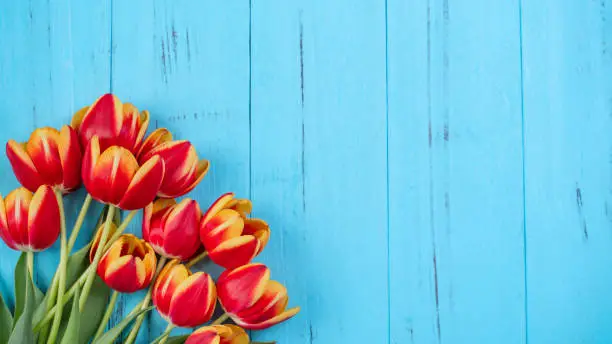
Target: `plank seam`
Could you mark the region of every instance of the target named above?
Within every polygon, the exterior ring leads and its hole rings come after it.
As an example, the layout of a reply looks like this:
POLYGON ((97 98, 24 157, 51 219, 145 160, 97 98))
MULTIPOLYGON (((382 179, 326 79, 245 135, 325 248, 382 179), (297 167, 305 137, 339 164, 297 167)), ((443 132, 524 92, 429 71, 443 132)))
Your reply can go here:
POLYGON ((390 245, 390 193, 389 150, 389 46, 388 23, 388 0, 385 0, 385 7, 384 11, 385 17, 385 114, 386 136, 386 196, 387 238, 387 302, 387 331, 388 343, 391 344, 391 268, 390 245))

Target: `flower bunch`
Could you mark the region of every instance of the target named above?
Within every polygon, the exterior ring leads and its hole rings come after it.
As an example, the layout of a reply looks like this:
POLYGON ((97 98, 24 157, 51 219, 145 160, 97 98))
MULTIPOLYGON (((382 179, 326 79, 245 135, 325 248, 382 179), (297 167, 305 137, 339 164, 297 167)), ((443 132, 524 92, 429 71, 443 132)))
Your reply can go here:
POLYGON ((196 200, 189 198, 176 199, 192 191, 208 172, 211 163, 198 157, 195 147, 187 140, 175 140, 167 128, 158 129, 146 136, 150 119, 148 111, 140 111, 131 103, 123 103, 114 95, 105 93, 92 104, 77 111, 70 124, 59 129, 37 128, 25 143, 10 140, 6 145, 6 152, 16 178, 23 186, 0 198, 0 238, 12 249, 24 252, 15 269, 15 285, 26 286, 17 290, 15 313, 10 312, 0 296, 0 343, 111 343, 131 326, 125 343, 134 343, 146 312, 155 308, 168 323, 168 328, 155 342, 164 343, 174 327, 200 328, 183 341, 187 343, 250 343, 245 329, 254 330, 264 329, 291 318, 299 311, 299 307, 288 309, 288 292, 282 284, 271 279, 271 272, 265 265, 251 262, 265 247, 270 237, 270 228, 264 220, 251 218, 252 205, 249 200, 236 198, 233 193, 223 194, 204 213, 196 200), (34 254, 50 247, 60 238, 60 261, 55 275, 45 295, 40 291, 32 279, 34 254), (113 328, 106 330, 119 294, 147 289, 147 293, 135 309, 113 328), (74 246, 93 201, 105 204, 93 237, 87 245, 76 252, 74 246), (67 229, 63 199, 82 185, 88 193, 70 234, 67 229), (207 273, 193 268, 197 262, 208 257, 213 262, 226 269, 216 281, 207 273), (139 211, 143 211, 142 238, 124 232, 139 211), (211 323, 218 302, 225 313, 211 323), (230 320, 235 324, 223 324, 230 320))

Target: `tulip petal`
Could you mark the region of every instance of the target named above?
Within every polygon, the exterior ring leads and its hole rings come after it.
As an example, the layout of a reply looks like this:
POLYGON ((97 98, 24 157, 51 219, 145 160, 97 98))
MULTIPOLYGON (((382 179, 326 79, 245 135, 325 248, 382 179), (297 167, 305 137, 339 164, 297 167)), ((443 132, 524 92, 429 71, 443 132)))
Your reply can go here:
POLYGON ((264 321, 281 313, 285 310, 288 303, 287 288, 279 282, 270 280, 267 285, 264 293, 253 306, 248 309, 240 311, 236 314, 242 321, 250 323, 256 323, 264 321))
POLYGON ((262 296, 266 289, 270 276, 270 270, 263 264, 256 263, 242 266, 233 270, 227 270, 221 274, 217 282, 218 293, 220 301, 224 308, 229 313, 236 313, 242 310, 249 308, 262 296))
POLYGON ((169 209, 177 203, 174 199, 158 199, 145 207, 143 212, 142 231, 143 239, 148 242, 154 245, 162 245, 163 241, 163 228, 161 228, 162 219, 165 213, 169 211, 169 209))
POLYGON ((143 264, 137 264, 135 258, 130 255, 126 255, 111 261, 110 262, 104 271, 104 281, 113 289, 123 293, 131 293, 139 290, 145 288, 144 281, 145 283, 146 272, 143 264))
POLYGON ((21 250, 29 250, 28 219, 28 211, 33 195, 33 194, 24 188, 18 188, 8 194, 5 200, 8 227, 12 238, 16 242, 16 246, 21 250))
MULTIPOLYGON (((92 196, 103 202, 118 205, 130 185, 138 169, 138 163, 130 151, 122 147, 116 146, 111 146, 100 156, 94 170, 93 190, 88 190, 92 196)), ((123 208, 129 210, 134 210, 132 209, 123 208)), ((142 207, 148 203, 147 201, 142 207)))
POLYGON ((250 200, 246 199, 237 199, 235 198, 225 206, 227 208, 235 210, 240 213, 244 217, 250 213, 251 213, 252 209, 252 203, 250 200))
POLYGON ((70 126, 76 131, 78 131, 82 122, 84 115, 88 112, 89 108, 89 106, 85 106, 77 111, 73 116, 71 122, 70 126))
POLYGON ((97 163, 100 155, 100 151, 99 140, 97 136, 94 136, 86 147, 86 150, 83 156, 82 169, 81 173, 83 182, 87 191, 91 194, 95 187, 94 182, 94 170, 97 163))
POLYGON ((47 127, 43 127, 33 131, 26 145, 26 150, 36 167, 43 182, 48 185, 60 185, 63 179, 60 158, 58 150, 59 131, 53 128, 47 127))
POLYGON ((79 134, 82 146, 86 146, 89 140, 94 136, 99 136, 101 150, 103 151, 113 144, 120 132, 123 118, 123 107, 121 101, 115 96, 111 94, 105 94, 96 100, 83 116, 79 129, 79 134))
POLYGON ((69 126, 65 126, 61 128, 58 144, 58 148, 63 174, 62 186, 65 192, 73 191, 81 184, 81 166, 82 154, 80 145, 76 131, 69 126))
POLYGON ((177 258, 181 260, 185 260, 193 256, 200 246, 199 235, 198 230, 201 216, 201 212, 196 201, 186 198, 173 208, 171 212, 164 219, 161 225, 164 229, 163 234, 163 249, 166 255, 171 258, 177 258))
POLYGON ((231 317, 235 322, 246 329, 255 330, 263 330, 287 320, 296 315, 300 311, 300 307, 295 307, 284 312, 274 317, 262 322, 258 323, 248 323, 241 320, 237 318, 231 317))
POLYGON ((12 249, 17 250, 16 242, 14 240, 9 230, 7 218, 4 198, 0 194, 0 238, 12 249))
POLYGON ((6 147, 6 153, 16 177, 19 182, 30 191, 34 192, 39 186, 45 184, 39 173, 32 160, 24 148, 26 148, 25 144, 20 144, 13 140, 8 140, 6 147))
POLYGON ((199 329, 194 332, 187 339, 184 344, 220 344, 220 337, 217 332, 215 328, 211 326, 207 326, 199 329))
POLYGON ((240 214, 234 210, 228 209, 222 209, 213 217, 200 228, 200 238, 207 250, 212 251, 223 242, 241 235, 244 227, 244 220, 240 214))
POLYGON ((123 147, 133 152, 138 134, 140 130, 140 124, 139 111, 133 104, 129 103, 123 103, 123 122, 120 129, 120 132, 116 140, 115 144, 123 147))
MULTIPOLYGON (((97 249, 99 245, 105 224, 103 222, 98 228, 93 239, 89 254, 90 262, 93 262, 97 249)), ((109 238, 113 236, 117 229, 117 226, 113 223, 111 222, 110 226, 110 230, 108 236, 109 238)), ((119 256, 118 253, 117 256, 119 256)))
POLYGON ((256 255, 259 249, 259 242, 253 235, 244 235, 223 242, 213 250, 208 252, 212 261, 221 266, 227 269, 233 269, 249 263, 256 255))
POLYGON ((243 234, 248 235, 252 235, 256 237, 260 243, 258 250, 256 254, 257 256, 264 249, 267 244, 269 240, 270 234, 270 229, 268 224, 264 221, 260 219, 245 219, 245 223, 244 227, 243 234))
MULTIPOLYGON (((163 160, 158 157, 153 157, 138 169, 126 190, 119 204, 119 207, 126 210, 134 210, 143 208, 154 200, 155 197, 164 177, 165 169, 163 160)), ((130 154, 131 158, 133 158, 134 163, 136 163, 135 158, 130 154)))
POLYGON ((235 193, 229 192, 224 194, 217 199, 209 208, 202 218, 202 225, 208 221, 220 211, 225 208, 228 203, 232 202, 235 193))
POLYGON ((185 266, 181 264, 176 259, 168 263, 162 270, 156 280, 152 293, 152 299, 159 312, 164 316, 168 316, 171 301, 174 294, 179 285, 189 277, 189 272, 185 266))
POLYGON ((166 142, 156 147, 148 153, 143 155, 142 159, 146 159, 156 155, 160 156, 164 161, 167 171, 159 191, 161 197, 168 198, 173 198, 178 197, 186 193, 187 188, 192 185, 196 177, 198 158, 195 149, 189 141, 181 140, 177 141, 166 142))
POLYGON ((139 145, 140 146, 148 128, 150 117, 149 111, 145 110, 140 113, 140 119, 139 117, 140 125, 140 129, 137 135, 134 148, 137 153, 140 149, 139 145))
POLYGON ((185 194, 191 191, 202 181, 204 177, 207 173, 210 167, 210 164, 208 160, 204 159, 198 161, 196 168, 195 180, 188 186, 182 190, 182 194, 185 194))
POLYGON ((60 233, 60 212, 57 198, 52 188, 47 185, 42 185, 34 194, 29 206, 28 213, 28 239, 29 247, 34 251, 38 251, 43 250, 51 246, 56 240, 60 233))
POLYGON ((193 327, 198 326, 210 320, 214 311, 216 303, 216 290, 215 285, 212 279, 208 274, 201 272, 197 272, 182 282, 176 290, 172 298, 170 305, 170 312, 168 315, 173 324, 182 327, 193 327))
POLYGON ((151 133, 145 140, 139 150, 138 155, 139 162, 143 163, 143 156, 148 154, 152 149, 163 143, 172 141, 172 135, 168 129, 164 128, 158 128, 151 133))

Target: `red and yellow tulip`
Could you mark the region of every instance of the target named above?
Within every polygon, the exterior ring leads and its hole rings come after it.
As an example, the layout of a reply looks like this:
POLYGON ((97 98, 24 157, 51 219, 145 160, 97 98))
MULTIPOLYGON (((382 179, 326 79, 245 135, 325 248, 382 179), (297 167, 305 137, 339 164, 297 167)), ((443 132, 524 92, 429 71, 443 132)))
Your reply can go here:
POLYGON ((102 152, 97 135, 93 136, 88 145, 83 158, 82 172, 83 182, 90 195, 95 199, 103 203, 111 204, 126 210, 134 210, 143 208, 154 200, 164 176, 164 163, 161 158, 155 156, 140 165, 134 156, 128 149, 118 146, 111 146, 102 152))
POLYGON ((234 198, 234 193, 227 193, 219 198, 208 210, 202 218, 200 229, 200 238, 211 258, 214 262, 228 269, 232 269, 247 264, 265 248, 270 236, 270 230, 268 225, 264 220, 247 218, 247 214, 251 212, 252 206, 249 200, 234 198))
POLYGON ((146 288, 150 283, 155 273, 157 261, 156 255, 149 244, 133 235, 129 234, 122 234, 111 246, 102 258, 98 267, 97 272, 101 279, 111 288, 119 292, 126 293, 131 293, 146 288))
POLYGON ((206 326, 198 329, 191 334, 186 340, 185 344, 249 344, 250 342, 248 334, 241 327, 234 325, 213 325, 211 326, 206 326))
POLYGON ((210 320, 215 308, 217 296, 215 285, 211 277, 207 274, 203 272, 197 272, 192 274, 191 271, 177 260, 173 260, 164 267, 156 280, 152 293, 152 299, 160 314, 169 322, 178 327, 195 327, 203 324, 210 320))
POLYGON ((91 106, 85 107, 76 112, 72 120, 71 126, 78 131, 82 146, 86 147, 88 143, 94 136, 98 136, 100 143, 102 152, 111 146, 119 146, 125 148, 134 154, 136 154, 141 144, 147 129, 149 122, 149 115, 148 111, 139 112, 137 108, 129 103, 122 103, 114 94, 105 94, 96 100, 91 106))
POLYGON ((20 183, 33 193, 42 185, 48 185, 67 193, 77 189, 81 183, 81 177, 80 173, 81 167, 82 152, 76 132, 70 126, 64 126, 60 131, 49 127, 39 128, 32 132, 28 141, 24 143, 19 143, 14 140, 9 140, 6 145, 6 152, 16 177, 20 183))
MULTIPOLYGON (((102 236, 105 224, 103 222, 98 228, 92 241, 89 253, 89 256, 90 262, 93 262, 97 250, 102 236)), ((110 229, 108 234, 108 238, 110 238, 114 235, 117 230, 117 226, 114 222, 110 222, 110 229)))
POLYGON ((60 232, 60 212, 58 202, 53 189, 47 185, 42 185, 33 193, 22 187, 14 190, 8 194, 6 198, 0 197, 0 236, 10 248, 21 251, 32 252, 40 251, 46 249, 52 245, 58 237, 60 232))
POLYGON ((204 159, 199 160, 195 149, 189 141, 182 140, 174 141, 170 132, 164 128, 160 128, 151 133, 143 143, 138 156, 139 163, 143 163, 155 156, 159 156, 164 161, 166 168, 166 174, 157 196, 164 198, 175 198, 184 195, 193 189, 203 178, 208 171, 210 166, 209 161, 204 159))
POLYGON ((233 270, 227 270, 218 278, 217 285, 219 300, 222 306, 235 323, 247 329, 259 330, 267 328, 293 317, 300 311, 299 307, 292 308, 287 310, 288 297, 286 288, 279 282, 270 280, 270 271, 264 264, 249 264, 233 270))
POLYGON ((143 238, 150 243, 157 253, 167 258, 184 260, 188 259, 194 255, 201 245, 198 235, 199 229, 199 225, 202 214, 197 202, 188 198, 184 198, 178 205, 174 199, 159 199, 148 205, 144 210, 142 226, 143 238))

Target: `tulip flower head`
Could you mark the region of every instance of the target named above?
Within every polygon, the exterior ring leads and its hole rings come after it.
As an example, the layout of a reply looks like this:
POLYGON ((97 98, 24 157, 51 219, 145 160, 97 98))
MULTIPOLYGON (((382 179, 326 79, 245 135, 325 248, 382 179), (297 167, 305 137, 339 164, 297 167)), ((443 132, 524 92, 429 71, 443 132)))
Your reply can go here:
POLYGON ((241 327, 234 325, 214 325, 212 326, 206 326, 198 329, 191 334, 184 343, 186 344, 249 344, 250 342, 248 334, 241 327))
POLYGON ((192 274, 191 271, 177 260, 172 260, 162 270, 156 280, 152 293, 152 299, 160 314, 169 322, 178 327, 195 327, 203 324, 210 320, 213 314, 215 308, 217 296, 215 285, 211 277, 207 274, 203 272, 197 272, 192 274))
POLYGON ((199 234, 199 227, 201 216, 201 212, 197 202, 188 198, 184 198, 178 205, 174 199, 159 199, 148 205, 144 210, 142 226, 143 238, 150 243, 157 253, 167 258, 175 259, 186 260, 193 256, 200 247, 199 234))
MULTIPOLYGON (((94 261, 94 258, 100 242, 103 232, 105 224, 106 223, 103 223, 99 225, 99 226, 92 241, 89 254, 90 263, 94 261)), ((108 234, 108 238, 110 238, 115 234, 117 230, 117 226, 114 222, 110 222, 110 230, 108 234)))
POLYGON ((149 244, 133 235, 129 234, 124 234, 117 239, 103 256, 98 267, 97 272, 100 277, 110 288, 123 293, 131 293, 146 288, 150 283, 155 273, 157 261, 155 253, 149 244))
POLYGON ((222 306, 235 323, 247 329, 259 330, 268 328, 292 317, 298 313, 301 308, 297 307, 287 310, 288 297, 286 288, 279 282, 270 280, 270 271, 264 264, 249 264, 233 270, 227 270, 218 278, 217 285, 219 300, 222 306))
POLYGON ((112 146, 101 152, 101 147, 97 136, 93 136, 88 145, 83 158, 82 173, 84 185, 91 196, 100 202, 114 205, 125 210, 134 210, 143 208, 154 200, 164 176, 164 163, 159 157, 155 156, 140 165, 134 156, 128 149, 118 146, 112 146))
POLYGON ((76 132, 70 126, 64 126, 60 131, 49 127, 39 128, 32 132, 28 141, 24 143, 19 143, 13 140, 9 140, 6 145, 6 152, 16 177, 21 184, 33 193, 42 185, 48 185, 58 189, 65 194, 77 189, 81 183, 81 177, 80 173, 81 167, 82 152, 76 132))
POLYGON ((99 98, 89 107, 85 107, 75 113, 73 117, 71 125, 78 133, 82 146, 86 147, 88 143, 94 136, 98 136, 100 145, 102 152, 111 146, 119 146, 125 148, 134 154, 136 154, 141 144, 147 129, 149 121, 149 115, 148 111, 139 112, 138 109, 129 103, 122 103, 115 95, 109 94, 105 94, 99 98))
POLYGON ((208 210, 202 218, 200 229, 200 239, 208 252, 211 260, 229 270, 247 264, 265 248, 270 236, 270 230, 268 224, 262 220, 246 218, 252 207, 251 202, 247 200, 234 198, 234 193, 227 193, 219 198, 208 210))
POLYGON ((195 149, 191 143, 185 140, 173 141, 171 133, 166 128, 160 128, 151 133, 143 143, 138 156, 139 163, 143 163, 155 156, 159 156, 164 162, 166 167, 166 173, 162 185, 159 190, 158 196, 164 198, 175 198, 184 195, 193 189, 204 177, 208 171, 210 166, 209 161, 204 159, 199 160, 195 149))
POLYGON ((50 247, 58 237, 60 232, 60 212, 58 202, 53 189, 47 185, 42 185, 33 193, 22 187, 12 191, 4 198, 0 197, 0 236, 11 249, 29 252, 41 251, 50 247))

